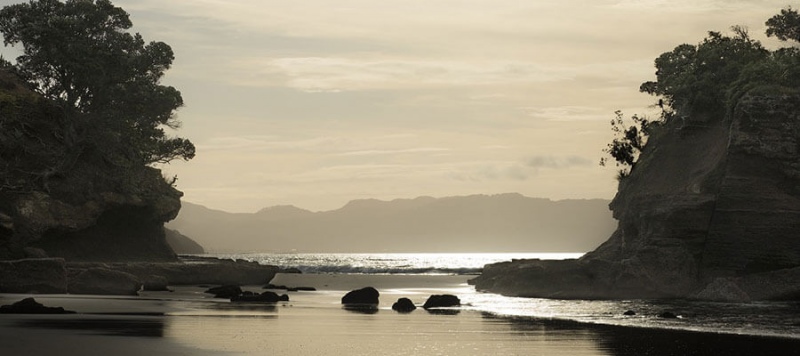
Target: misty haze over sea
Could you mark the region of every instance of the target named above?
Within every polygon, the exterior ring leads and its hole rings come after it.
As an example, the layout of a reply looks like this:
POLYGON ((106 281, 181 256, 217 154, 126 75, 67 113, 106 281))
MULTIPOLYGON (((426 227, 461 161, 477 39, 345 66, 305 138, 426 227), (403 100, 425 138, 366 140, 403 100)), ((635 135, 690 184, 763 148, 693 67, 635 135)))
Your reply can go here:
POLYGON ((554 201, 547 199, 525 197, 519 194, 502 194, 498 195, 477 195, 439 198, 425 197, 387 201, 373 200, 355 200, 334 211, 313 212, 290 206, 269 207, 252 214, 222 212, 184 201, 179 217, 165 225, 192 238, 210 252, 489 252, 585 252, 593 249, 608 238, 617 225, 608 208, 609 201, 599 199, 554 201))

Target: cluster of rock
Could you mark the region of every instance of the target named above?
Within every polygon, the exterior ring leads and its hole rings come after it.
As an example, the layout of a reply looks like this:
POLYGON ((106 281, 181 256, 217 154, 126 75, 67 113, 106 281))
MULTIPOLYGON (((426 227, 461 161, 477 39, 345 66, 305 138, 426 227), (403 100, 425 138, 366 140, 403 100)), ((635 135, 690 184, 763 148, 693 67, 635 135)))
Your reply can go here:
POLYGON ((265 291, 260 293, 249 291, 243 291, 239 285, 222 285, 224 286, 213 287, 206 290, 204 293, 213 294, 215 298, 223 298, 228 299, 232 302, 246 302, 269 303, 275 303, 283 301, 289 301, 289 297, 285 294, 281 295, 271 291, 265 291))
POLYGON ((517 296, 560 298, 691 298, 725 301, 800 299, 800 94, 754 94, 742 97, 732 113, 718 120, 698 121, 675 119, 666 123, 652 134, 638 162, 627 177, 620 182, 618 193, 610 205, 619 226, 610 239, 578 260, 558 261, 521 260, 485 266, 482 275, 470 281, 477 289, 517 296))
POLYGON ((135 295, 141 290, 167 290, 169 285, 226 284, 264 284, 273 278, 277 272, 286 272, 275 266, 261 265, 255 262, 224 260, 210 258, 186 257, 172 262, 115 262, 111 263, 91 262, 67 262, 61 258, 29 259, 10 261, 0 261, 0 293, 55 293, 121 295, 135 295))
MULTIPOLYGON (((359 289, 350 291, 341 298, 341 303, 346 309, 360 311, 370 311, 375 312, 379 303, 379 299, 380 295, 379 291, 372 287, 366 287, 359 289)), ((458 307, 462 304, 460 300, 457 296, 451 295, 432 295, 426 301, 422 307, 426 310, 434 312, 442 308, 449 308, 458 307)), ((393 303, 392 309, 401 313, 409 313, 417 309, 416 305, 409 298, 399 298, 397 302, 393 303)))

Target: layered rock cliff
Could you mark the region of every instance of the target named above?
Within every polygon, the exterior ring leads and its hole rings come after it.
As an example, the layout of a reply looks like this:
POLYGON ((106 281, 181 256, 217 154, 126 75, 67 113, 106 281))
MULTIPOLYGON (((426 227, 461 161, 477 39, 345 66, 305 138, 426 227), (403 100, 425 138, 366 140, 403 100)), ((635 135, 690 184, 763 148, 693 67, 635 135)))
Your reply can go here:
POLYGON ((565 261, 517 261, 487 266, 482 275, 472 281, 478 289, 513 295, 570 298, 686 297, 718 300, 793 299, 800 298, 800 146, 800 93, 762 89, 745 95, 728 115, 703 120, 673 119, 654 132, 630 175, 620 183, 618 193, 610 205, 619 227, 605 243, 579 260, 565 261))

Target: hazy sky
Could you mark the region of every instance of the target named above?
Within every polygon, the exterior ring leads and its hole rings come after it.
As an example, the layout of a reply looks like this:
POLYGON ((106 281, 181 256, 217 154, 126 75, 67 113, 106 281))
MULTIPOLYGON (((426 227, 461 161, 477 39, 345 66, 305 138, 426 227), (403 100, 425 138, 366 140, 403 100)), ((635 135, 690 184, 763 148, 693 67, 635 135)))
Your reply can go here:
MULTIPOLYGON (((163 168, 166 176, 179 175, 178 186, 188 201, 231 212, 251 212, 267 206, 289 204, 312 210, 336 209, 351 199, 372 198, 382 199, 519 192, 532 197, 563 198, 612 198, 616 190, 615 169, 598 167, 601 151, 612 137, 609 122, 618 108, 629 114, 648 112, 655 99, 637 92, 640 82, 654 79, 653 59, 681 43, 698 43, 709 30, 726 31, 733 24, 748 26, 754 38, 764 39, 764 21, 786 6, 800 7, 796 1, 678 0, 527 0, 290 0, 117 0, 112 2, 130 12, 135 30, 149 40, 165 41, 176 51, 176 61, 163 82, 181 90, 186 106, 177 113, 184 124, 178 135, 191 139, 197 146, 197 158, 187 163, 173 163, 163 168)), ((1 6, 20 1, 0 0, 1 6)), ((12 50, 3 49, 7 57, 14 57, 12 50)))

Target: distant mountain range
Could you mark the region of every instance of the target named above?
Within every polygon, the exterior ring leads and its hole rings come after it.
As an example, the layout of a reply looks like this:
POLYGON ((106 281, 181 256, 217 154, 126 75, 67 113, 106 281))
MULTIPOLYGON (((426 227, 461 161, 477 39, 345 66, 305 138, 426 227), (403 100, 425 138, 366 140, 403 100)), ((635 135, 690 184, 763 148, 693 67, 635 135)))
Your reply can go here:
POLYGON ((373 200, 353 200, 338 210, 313 212, 292 206, 276 206, 263 209, 255 213, 228 213, 185 202, 178 217, 165 226, 192 238, 210 252, 476 252, 585 252, 593 249, 606 240, 617 226, 608 208, 609 200, 553 200, 526 197, 519 194, 502 194, 497 195, 479 195, 439 198, 425 197, 387 201, 373 200))

